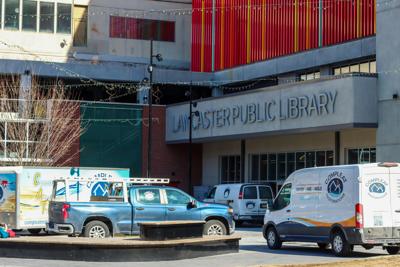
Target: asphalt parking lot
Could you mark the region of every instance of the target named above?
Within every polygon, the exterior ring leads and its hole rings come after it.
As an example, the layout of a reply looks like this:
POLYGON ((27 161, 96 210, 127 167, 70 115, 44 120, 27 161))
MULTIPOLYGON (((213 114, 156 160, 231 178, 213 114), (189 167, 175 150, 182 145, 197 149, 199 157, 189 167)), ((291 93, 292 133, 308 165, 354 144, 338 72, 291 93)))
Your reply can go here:
MULTIPOLYGON (((167 267, 188 266, 193 267, 216 266, 220 267, 227 266, 252 266, 266 264, 290 264, 313 263, 330 262, 357 259, 362 259, 367 257, 387 255, 385 251, 379 248, 375 248, 367 251, 365 249, 357 247, 353 256, 345 259, 333 256, 330 250, 320 250, 315 244, 299 243, 285 243, 283 249, 276 251, 272 251, 267 248, 265 240, 262 236, 260 227, 252 226, 238 228, 236 234, 242 236, 239 253, 177 261, 155 262, 129 263, 113 263, 112 266, 119 266, 123 267, 134 266, 160 266, 167 267)), ((63 266, 74 267, 88 266, 99 267, 109 267, 110 263, 57 261, 53 260, 39 260, 4 258, 0 258, 0 266, 41 266, 55 266, 59 267, 63 266)))

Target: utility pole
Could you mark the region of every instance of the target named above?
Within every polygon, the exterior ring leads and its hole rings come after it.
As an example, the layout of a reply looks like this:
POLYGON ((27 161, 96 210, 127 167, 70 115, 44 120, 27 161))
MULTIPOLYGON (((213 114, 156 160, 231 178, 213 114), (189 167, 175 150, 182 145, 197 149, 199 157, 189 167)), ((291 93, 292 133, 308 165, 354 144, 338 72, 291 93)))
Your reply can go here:
POLYGON ((189 92, 190 96, 189 103, 189 115, 190 113, 189 120, 189 182, 188 180, 189 188, 189 193, 192 194, 192 128, 193 124, 192 120, 193 116, 192 109, 192 100, 193 102, 192 93, 192 83, 190 83, 190 87, 189 92))
POLYGON ((153 92, 152 88, 153 84, 153 58, 155 57, 159 62, 163 60, 162 55, 160 54, 153 55, 153 39, 151 39, 150 42, 150 65, 148 66, 149 80, 148 101, 148 138, 147 169, 147 177, 151 177, 151 170, 152 148, 152 98, 153 92))
POLYGON ((151 164, 152 152, 151 154, 152 148, 152 92, 153 72, 153 40, 150 40, 150 64, 148 68, 149 76, 149 80, 148 101, 148 150, 147 157, 148 155, 147 162, 147 177, 151 177, 151 164))

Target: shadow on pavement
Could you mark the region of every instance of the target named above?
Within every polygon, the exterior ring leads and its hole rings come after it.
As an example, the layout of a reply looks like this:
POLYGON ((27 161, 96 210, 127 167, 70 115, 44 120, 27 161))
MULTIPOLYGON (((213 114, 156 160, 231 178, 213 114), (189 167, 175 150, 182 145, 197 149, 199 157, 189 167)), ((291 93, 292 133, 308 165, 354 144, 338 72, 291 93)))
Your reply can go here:
MULTIPOLYGON (((264 245, 240 245, 240 250, 265 253, 280 255, 294 255, 292 256, 298 255, 307 256, 330 257, 335 257, 330 249, 322 250, 316 247, 299 246, 291 245, 283 245, 282 249, 278 250, 272 250, 268 248, 266 244, 264 245)), ((387 255, 384 253, 379 253, 365 252, 355 251, 351 256, 351 258, 362 258, 369 257, 387 255)))

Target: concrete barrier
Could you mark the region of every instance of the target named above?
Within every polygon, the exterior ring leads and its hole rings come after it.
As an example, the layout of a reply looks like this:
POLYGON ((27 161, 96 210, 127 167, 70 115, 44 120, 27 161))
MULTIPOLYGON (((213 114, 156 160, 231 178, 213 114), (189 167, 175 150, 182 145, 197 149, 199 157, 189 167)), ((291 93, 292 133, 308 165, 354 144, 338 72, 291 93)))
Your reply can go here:
POLYGON ((238 252, 240 237, 232 236, 210 237, 187 239, 160 241, 144 241, 134 237, 101 239, 73 238, 54 236, 48 236, 44 237, 22 237, 11 239, 0 239, 0 257, 17 258, 65 260, 77 261, 112 262, 130 262, 153 261, 188 259, 192 258, 238 252))

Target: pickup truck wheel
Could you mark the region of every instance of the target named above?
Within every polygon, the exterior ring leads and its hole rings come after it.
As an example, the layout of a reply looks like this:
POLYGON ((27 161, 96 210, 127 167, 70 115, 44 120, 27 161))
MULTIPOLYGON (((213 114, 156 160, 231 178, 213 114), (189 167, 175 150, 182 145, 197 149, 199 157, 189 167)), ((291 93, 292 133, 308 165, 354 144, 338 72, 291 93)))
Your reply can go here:
POLYGON ((98 221, 92 221, 88 223, 87 223, 85 227, 84 234, 85 237, 92 238, 106 238, 110 236, 110 232, 108 227, 104 222, 98 221))
POLYGON ((203 235, 207 235, 211 236, 216 235, 225 235, 227 234, 227 230, 225 226, 221 221, 215 220, 209 220, 211 221, 207 221, 204 227, 203 234, 203 235))

